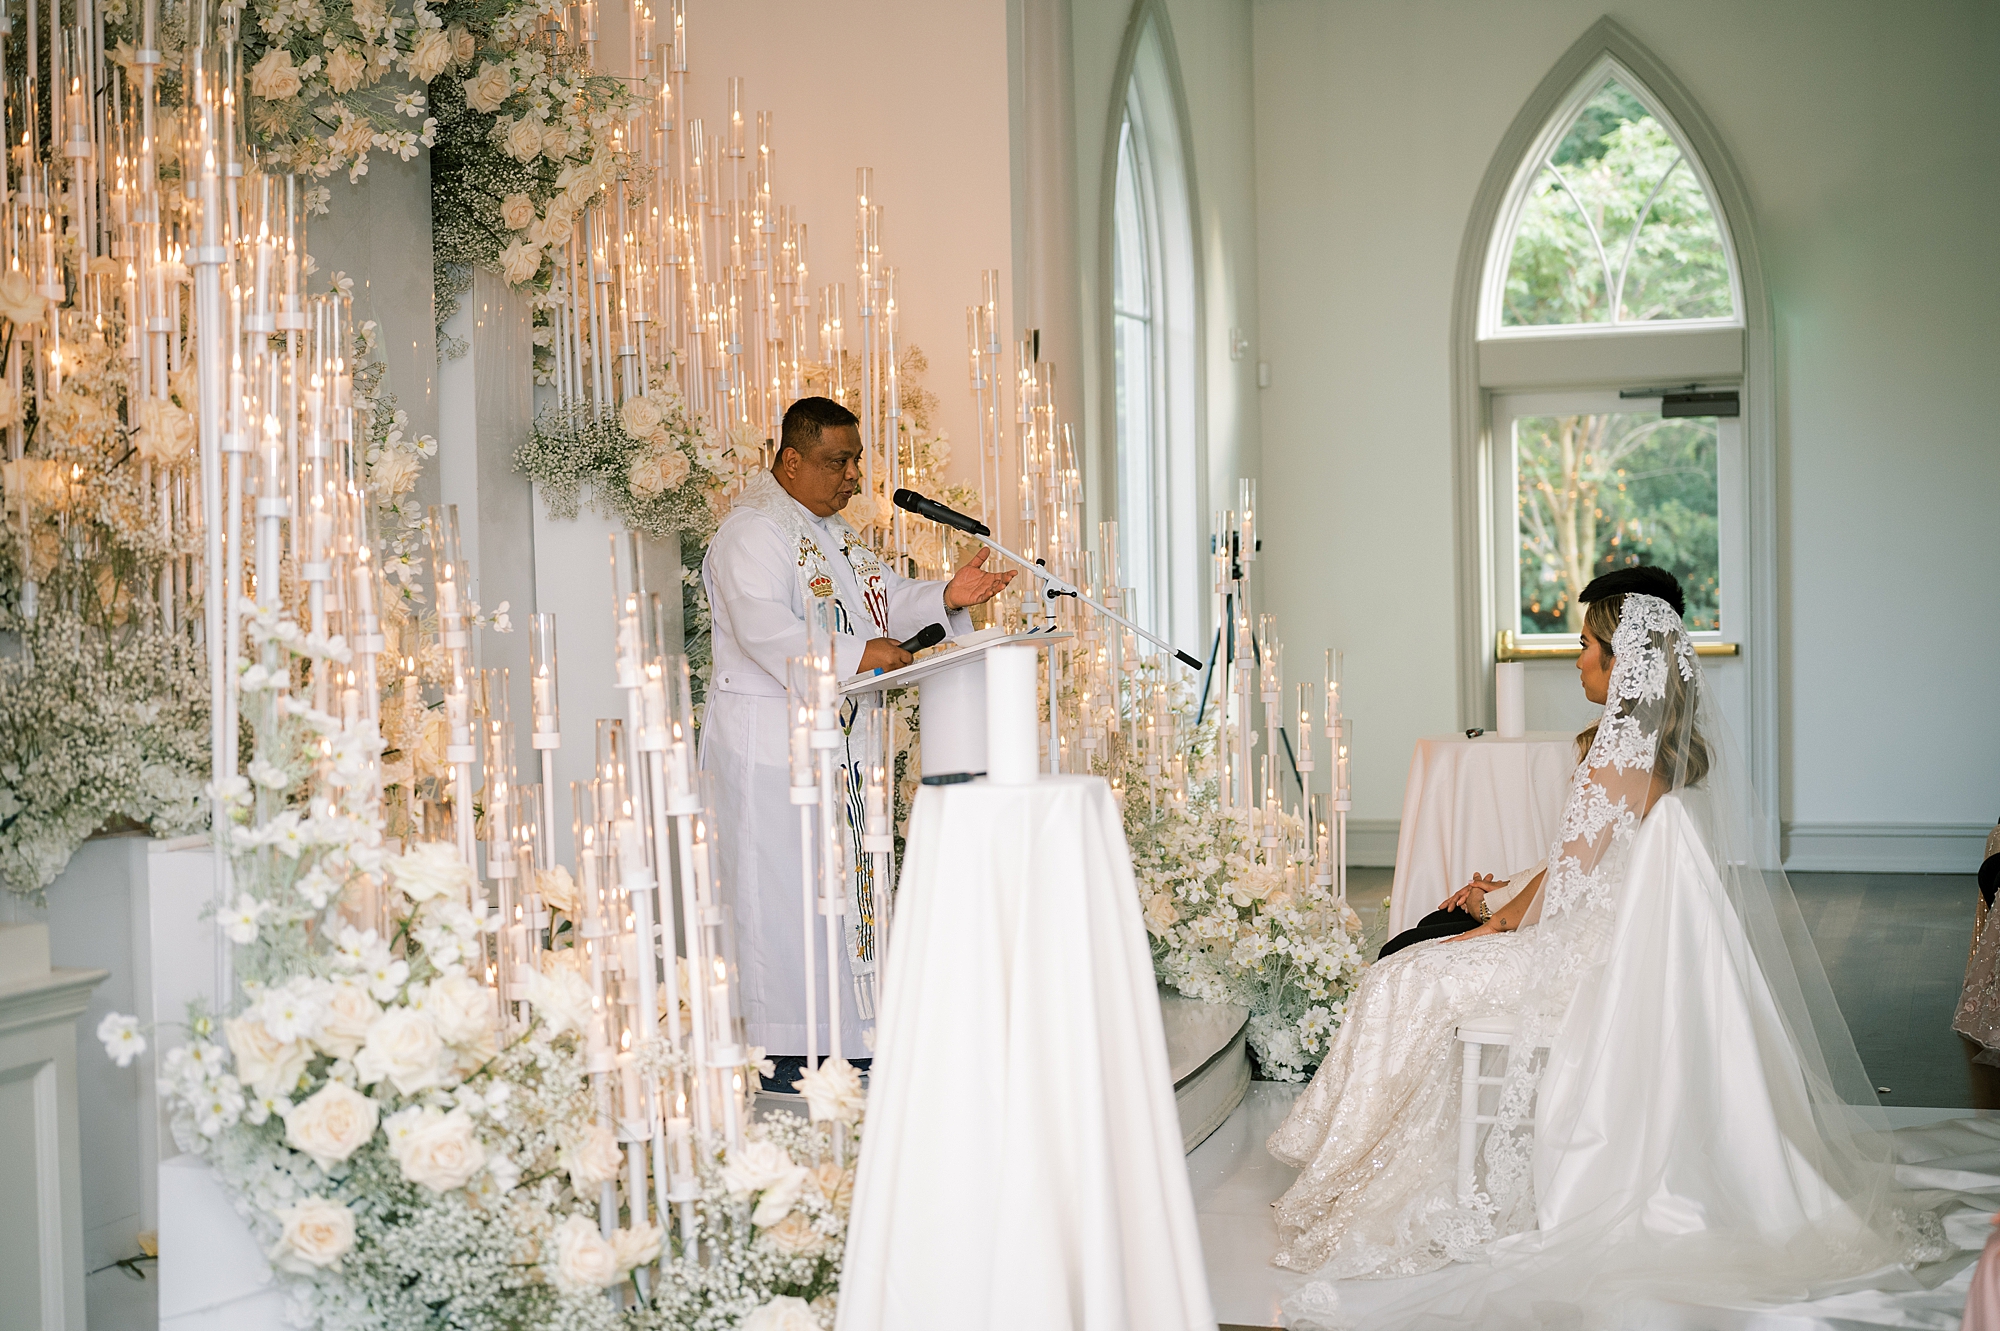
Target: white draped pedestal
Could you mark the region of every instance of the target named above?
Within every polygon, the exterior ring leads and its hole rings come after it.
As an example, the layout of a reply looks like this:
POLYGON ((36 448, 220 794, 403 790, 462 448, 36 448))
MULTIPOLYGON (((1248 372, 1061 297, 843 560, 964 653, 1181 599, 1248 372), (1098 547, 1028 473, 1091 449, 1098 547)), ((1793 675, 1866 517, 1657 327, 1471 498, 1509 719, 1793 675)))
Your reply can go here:
POLYGON ((1413 753, 1399 831, 1388 928, 1390 938, 1413 925, 1479 872, 1506 878, 1547 856, 1559 824, 1570 777, 1577 761, 1573 735, 1559 732, 1531 732, 1519 737, 1457 735, 1420 739, 1413 753))
POLYGON ((975 783, 922 789, 913 814, 894 944, 889 952, 864 1146, 843 1276, 841 1331, 1001 1330, 1212 1331, 1213 1326, 1153 972, 1118 812, 1107 785, 1097 778, 1056 777, 1018 788, 975 783))

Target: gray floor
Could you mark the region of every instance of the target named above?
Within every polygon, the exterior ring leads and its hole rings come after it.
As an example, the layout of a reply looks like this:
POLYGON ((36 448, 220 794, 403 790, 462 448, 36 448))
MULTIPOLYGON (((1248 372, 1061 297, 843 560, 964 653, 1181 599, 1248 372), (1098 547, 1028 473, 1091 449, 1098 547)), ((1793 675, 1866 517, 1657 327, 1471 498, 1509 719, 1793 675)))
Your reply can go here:
POLYGON ((1884 1105, 2000 1108, 2000 1070, 1970 1065, 1966 1044, 1950 1029, 1968 954, 1977 888, 1973 876, 1869 873, 1801 873, 1790 875, 1798 901, 1864 1065, 1879 1088, 1884 1105))

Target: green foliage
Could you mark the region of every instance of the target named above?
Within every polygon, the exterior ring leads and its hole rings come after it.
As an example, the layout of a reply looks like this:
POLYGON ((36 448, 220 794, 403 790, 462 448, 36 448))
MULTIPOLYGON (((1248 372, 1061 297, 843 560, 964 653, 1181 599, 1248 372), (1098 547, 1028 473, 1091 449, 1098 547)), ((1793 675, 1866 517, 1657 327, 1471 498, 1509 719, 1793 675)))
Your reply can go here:
POLYGON ((1720 229, 1699 179, 1664 127, 1629 91, 1612 81, 1586 105, 1530 188, 1513 241, 1501 317, 1507 327, 1640 322, 1725 317, 1734 309, 1728 266, 1720 229))
POLYGON ((1521 633, 1563 633, 1579 628, 1582 612, 1573 597, 1590 579, 1615 568, 1644 563, 1664 568, 1679 579, 1686 598, 1685 625, 1695 631, 1719 629, 1716 423, 1712 418, 1663 418, 1650 412, 1520 418, 1515 439, 1519 476, 1521 633))

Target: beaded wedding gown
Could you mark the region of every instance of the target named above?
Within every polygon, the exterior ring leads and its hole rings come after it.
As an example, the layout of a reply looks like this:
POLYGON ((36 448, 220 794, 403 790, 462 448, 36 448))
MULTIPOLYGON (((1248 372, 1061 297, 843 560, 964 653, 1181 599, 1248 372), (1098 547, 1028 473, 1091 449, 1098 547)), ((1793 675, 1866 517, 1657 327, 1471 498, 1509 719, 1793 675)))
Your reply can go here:
POLYGON ((1879 1109, 1781 872, 1755 868, 1720 721, 1681 620, 1663 600, 1633 593, 1622 599, 1607 703, 1586 757, 1575 773, 1535 918, 1518 932, 1425 942, 1375 964, 1354 993, 1325 1061, 1268 1148, 1302 1173, 1274 1208, 1283 1243, 1276 1264, 1317 1276, 1286 1303, 1288 1326, 1353 1326, 1333 1282, 1359 1277, 1410 1276, 1465 1264, 1369 1311, 1363 1326, 1590 1327, 1636 1324, 1634 1310, 1662 1302, 1732 1302, 1803 1291, 1895 1263, 1944 1255, 1937 1220, 1898 1192, 1879 1109), (1503 1078, 1484 1103, 1473 1191, 1459 1194, 1460 1022, 1497 1015, 1519 1022, 1511 1048, 1488 1051, 1484 1074, 1503 1078))

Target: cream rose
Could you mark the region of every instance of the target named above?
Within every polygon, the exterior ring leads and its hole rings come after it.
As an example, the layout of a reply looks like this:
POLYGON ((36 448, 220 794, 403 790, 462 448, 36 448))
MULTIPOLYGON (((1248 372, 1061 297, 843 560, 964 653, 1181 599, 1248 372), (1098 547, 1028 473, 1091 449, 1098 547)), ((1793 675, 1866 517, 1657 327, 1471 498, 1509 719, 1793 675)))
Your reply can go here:
POLYGON ((293 64, 290 52, 282 48, 273 48, 255 64, 250 71, 250 89, 253 95, 268 100, 285 100, 296 96, 303 84, 303 75, 293 64))
POLYGON ((360 86, 367 72, 367 61, 363 55, 350 46, 342 45, 332 50, 327 57, 325 66, 331 89, 338 94, 346 94, 360 86))
POLYGON ((464 973, 440 977, 427 985, 415 1004, 433 1023, 441 1039, 448 1045, 463 1047, 479 1045, 493 1036, 496 1018, 492 991, 464 973))
POLYGON ((373 1137, 379 1121, 378 1103, 340 1082, 331 1082, 292 1109, 286 1117, 286 1143, 312 1157, 323 1170, 346 1159, 373 1137))
POLYGON ((812 1171, 812 1183, 823 1199, 836 1211, 844 1214, 851 1205, 854 1182, 854 1171, 840 1165, 829 1162, 819 1166, 812 1171))
POLYGON ((503 224, 511 230, 522 230, 531 226, 538 219, 533 200, 525 193, 516 193, 505 196, 500 205, 500 210, 503 224))
POLYGON ((325 996, 325 1013, 313 1041, 321 1050, 335 1058, 352 1059, 364 1043, 369 1027, 382 1011, 363 986, 346 980, 332 983, 325 996))
POLYGON ((504 248, 499 256, 503 276, 510 285, 518 286, 532 280, 542 265, 542 250, 523 239, 516 239, 504 248))
POLYGON ((659 1255, 663 1233, 660 1227, 642 1223, 635 1228, 615 1230, 611 1242, 617 1268, 621 1273, 651 1262, 659 1255))
POLYGON ((551 869, 537 874, 537 887, 544 906, 567 915, 574 915, 578 904, 575 883, 565 866, 557 865, 551 869))
POLYGON ((368 482, 380 500, 389 501, 414 488, 421 467, 416 455, 400 450, 383 452, 369 469, 368 482))
POLYGON ((617 1281, 620 1276, 617 1253, 602 1237, 595 1223, 581 1216, 571 1215, 557 1227, 553 1236, 555 1248, 553 1261, 546 1263, 558 1288, 573 1293, 601 1289, 617 1281))
POLYGON ((356 24, 365 31, 378 29, 384 25, 387 19, 387 10, 384 0, 353 0, 352 11, 356 24))
POLYGON ((485 1165, 486 1152, 475 1135, 472 1118, 463 1110, 454 1110, 412 1131, 402 1142, 399 1163, 405 1179, 439 1192, 462 1187, 485 1165))
POLYGON ((628 485, 634 495, 642 499, 650 499, 673 490, 686 479, 692 468, 691 462, 680 449, 670 446, 652 448, 633 460, 628 469, 628 485))
POLYGON ((494 114, 513 90, 513 80, 505 65, 489 63, 482 67, 477 75, 465 86, 466 102, 472 110, 485 114, 494 114))
POLYGON ((451 45, 454 63, 462 66, 469 65, 476 53, 476 41, 465 27, 455 25, 446 32, 451 45))
POLYGON ((477 881, 453 844, 442 842, 424 842, 417 844, 389 863, 389 869, 396 886, 413 902, 420 903, 439 897, 449 896, 453 900, 465 900, 477 881))
POLYGON ((663 417, 658 401, 650 396, 634 396, 626 399, 620 409, 620 421, 627 433, 636 439, 647 439, 653 437, 660 429, 663 423, 663 417))
POLYGON ((283 1269, 302 1274, 337 1266, 342 1256, 355 1246, 355 1226, 352 1214, 344 1204, 325 1198, 313 1197, 274 1212, 283 1225, 280 1238, 270 1252, 271 1260, 283 1269))
POLYGON ((530 118, 513 121, 507 128, 504 137, 504 150, 512 157, 523 162, 530 161, 540 153, 543 137, 541 126, 530 118))
POLYGON ((302 1040, 280 1041, 269 1032, 262 1021, 247 1016, 226 1021, 224 1025, 226 1039, 235 1058, 237 1078, 266 1097, 288 1096, 305 1071, 312 1057, 311 1047, 302 1040))
POLYGON ((778 1296, 751 1312, 740 1325, 740 1331, 819 1331, 820 1324, 809 1303, 794 1296, 778 1296))
POLYGON ((440 29, 432 28, 425 31, 416 41, 404 67, 411 77, 427 85, 454 62, 454 52, 451 39, 440 29))
POLYGON ((1173 904, 1171 893, 1163 891, 1154 894, 1148 901, 1144 913, 1147 929, 1156 936, 1163 936, 1179 919, 1178 913, 1173 904))
POLYGON ((353 1062, 362 1085, 372 1085, 386 1078, 405 1096, 438 1084, 442 1079, 443 1044, 432 1022, 424 1014, 407 1008, 393 1008, 371 1023, 364 1045, 353 1062))
POLYGON ((612 1130, 600 1124, 593 1124, 571 1140, 561 1152, 561 1161, 579 1195, 600 1184, 616 1179, 623 1165, 622 1154, 612 1130))
POLYGON ((551 972, 532 974, 528 980, 525 997, 535 1012, 546 1024, 552 1038, 573 1030, 581 1032, 588 1026, 593 1012, 590 982, 571 968, 558 968, 551 972))
POLYGON ((758 1240, 784 1256, 791 1258, 816 1256, 825 1251, 830 1242, 829 1238, 814 1228, 810 1218, 795 1210, 776 1225, 763 1230, 758 1234, 758 1240))
POLYGON ((0 382, 0 429, 20 423, 23 418, 21 393, 9 383, 0 382))
POLYGON ((574 229, 574 214, 564 208, 560 200, 552 201, 547 212, 538 225, 529 231, 526 238, 541 247, 566 245, 574 229))
POLYGON ((803 1072, 797 1086, 807 1102, 812 1121, 858 1122, 866 1106, 866 1093, 857 1070, 843 1059, 828 1061, 820 1067, 803 1072))
POLYGON ((757 1204, 751 1215, 753 1225, 764 1228, 776 1225, 792 1209, 802 1192, 809 1173, 805 1168, 794 1163, 783 1148, 771 1142, 747 1141, 739 1149, 729 1152, 722 1171, 723 1181, 733 1193, 758 1195, 757 1204))
POLYGON ((196 424, 191 414, 168 399, 148 397, 141 406, 137 445, 140 456, 161 465, 173 465, 187 459, 196 444, 196 424))
POLYGON ((39 323, 45 315, 47 300, 36 288, 26 271, 10 270, 0 277, 0 316, 18 324, 39 323))

